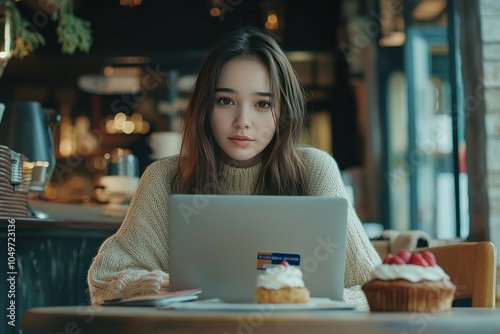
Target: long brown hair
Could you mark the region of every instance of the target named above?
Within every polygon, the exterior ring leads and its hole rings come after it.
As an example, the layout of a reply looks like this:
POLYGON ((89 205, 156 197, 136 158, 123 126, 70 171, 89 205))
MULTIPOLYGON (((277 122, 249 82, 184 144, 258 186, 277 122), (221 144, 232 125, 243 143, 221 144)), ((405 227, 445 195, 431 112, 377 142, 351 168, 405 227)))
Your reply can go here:
POLYGON ((276 122, 276 133, 264 152, 260 177, 253 192, 257 194, 284 195, 301 195, 305 166, 297 150, 301 135, 305 114, 304 90, 295 72, 283 51, 274 39, 255 28, 245 27, 235 31, 219 42, 206 58, 199 73, 191 98, 184 116, 182 132, 183 137, 178 170, 172 182, 173 193, 201 193, 216 194, 223 193, 220 184, 219 164, 215 154, 217 147, 211 128, 210 115, 214 107, 216 82, 224 64, 231 59, 238 57, 257 59, 267 66, 270 74, 271 93, 275 98, 274 104, 281 114, 276 122))

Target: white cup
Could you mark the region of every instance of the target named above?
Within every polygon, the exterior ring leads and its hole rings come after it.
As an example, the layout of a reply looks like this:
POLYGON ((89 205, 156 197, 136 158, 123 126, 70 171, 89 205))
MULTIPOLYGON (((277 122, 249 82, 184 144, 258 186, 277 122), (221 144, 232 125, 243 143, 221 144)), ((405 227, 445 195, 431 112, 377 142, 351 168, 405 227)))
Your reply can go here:
POLYGON ((138 159, 129 150, 117 148, 105 155, 106 165, 104 175, 101 177, 99 186, 96 187, 96 194, 99 201, 103 202, 107 202, 115 204, 126 204, 131 200, 137 188, 140 179, 139 174, 138 159))
POLYGON ((150 158, 154 160, 174 155, 179 154, 181 145, 181 134, 178 132, 155 132, 151 134, 149 144, 153 152, 150 158))

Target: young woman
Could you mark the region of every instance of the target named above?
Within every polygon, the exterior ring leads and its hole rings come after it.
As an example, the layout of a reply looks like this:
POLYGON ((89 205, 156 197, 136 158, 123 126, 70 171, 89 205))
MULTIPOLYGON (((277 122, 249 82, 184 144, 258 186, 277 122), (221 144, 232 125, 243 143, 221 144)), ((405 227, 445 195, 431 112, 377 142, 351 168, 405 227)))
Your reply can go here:
MULTIPOLYGON (((309 147, 298 147, 305 114, 304 91, 290 63, 277 43, 265 34, 253 28, 243 28, 227 36, 210 52, 201 69, 183 122, 183 144, 179 155, 165 158, 151 164, 144 173, 129 210, 119 230, 103 243, 89 270, 88 281, 92 304, 100 304, 102 300, 155 293, 168 288, 168 197, 173 193, 305 195, 347 197, 336 162, 328 153, 309 147)), ((370 279, 370 271, 381 260, 369 241, 353 208, 349 205, 348 212, 346 266, 344 300, 367 309, 367 302, 359 286, 370 279)))

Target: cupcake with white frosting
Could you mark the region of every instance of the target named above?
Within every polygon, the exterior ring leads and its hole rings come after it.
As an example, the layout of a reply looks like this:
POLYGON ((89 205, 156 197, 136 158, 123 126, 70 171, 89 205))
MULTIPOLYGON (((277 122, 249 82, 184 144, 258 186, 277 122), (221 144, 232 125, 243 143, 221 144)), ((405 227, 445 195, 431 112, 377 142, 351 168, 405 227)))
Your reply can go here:
POLYGON ((309 291, 305 286, 302 276, 302 272, 298 267, 290 266, 285 260, 281 264, 273 267, 267 268, 265 273, 258 276, 257 281, 257 286, 255 291, 256 303, 308 303, 310 296, 309 291))
POLYGON ((454 298, 456 287, 442 268, 438 266, 432 253, 428 251, 413 254, 407 250, 402 250, 396 255, 390 254, 384 258, 383 263, 375 267, 372 273, 372 279, 363 285, 362 289, 366 295, 371 311, 394 311, 417 312, 427 312, 442 311, 450 309, 454 298))

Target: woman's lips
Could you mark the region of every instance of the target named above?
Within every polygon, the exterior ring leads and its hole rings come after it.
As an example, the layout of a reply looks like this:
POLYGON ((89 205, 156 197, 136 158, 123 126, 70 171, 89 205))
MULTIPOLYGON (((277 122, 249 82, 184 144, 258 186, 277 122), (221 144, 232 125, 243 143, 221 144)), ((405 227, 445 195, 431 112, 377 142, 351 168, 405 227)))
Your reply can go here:
POLYGON ((246 136, 236 135, 237 136, 232 136, 228 138, 232 143, 240 147, 244 147, 249 145, 255 140, 251 138, 246 136))

